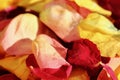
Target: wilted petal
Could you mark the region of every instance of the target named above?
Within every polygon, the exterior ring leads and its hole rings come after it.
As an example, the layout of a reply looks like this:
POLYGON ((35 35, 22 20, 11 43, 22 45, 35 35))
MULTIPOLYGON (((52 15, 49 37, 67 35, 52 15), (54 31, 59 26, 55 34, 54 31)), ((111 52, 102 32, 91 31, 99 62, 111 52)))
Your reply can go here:
MULTIPOLYGON (((15 45, 13 44, 21 45, 21 46, 25 46, 26 42, 25 45, 23 41, 23 44, 19 44, 19 43, 17 44, 17 42, 21 41, 19 40, 27 39, 34 40, 36 37, 38 29, 38 22, 37 17, 31 14, 23 14, 19 15, 12 20, 3 32, 0 40, 1 45, 5 51, 9 50, 7 49, 13 46, 15 45)), ((16 50, 17 52, 17 47, 16 50)), ((17 55, 16 53, 15 55, 17 55)))
POLYGON ((46 35, 39 35, 35 41, 33 43, 33 47, 34 55, 38 65, 39 65, 39 68, 34 68, 34 66, 30 65, 32 66, 31 69, 33 70, 34 74, 35 74, 39 77, 44 79, 55 80, 60 80, 64 79, 68 77, 71 71, 71 67, 69 63, 65 61, 67 60, 63 59, 66 57, 67 49, 65 48, 59 43, 55 40, 46 35))
POLYGON ((1 66, 10 72, 14 74, 19 78, 22 80, 27 80, 28 76, 29 76, 30 72, 26 65, 26 61, 25 61, 28 56, 23 56, 21 57, 8 57, 0 60, 0 66, 1 66))
POLYGON ((48 5, 40 14, 40 20, 49 27, 52 31, 56 33, 58 37, 59 37, 65 41, 69 42, 75 40, 79 39, 80 38, 78 34, 78 28, 76 27, 81 19, 82 19, 82 16, 78 15, 80 14, 76 12, 73 8, 68 5, 64 3, 60 3, 59 1, 57 2, 56 2, 49 4, 48 5))

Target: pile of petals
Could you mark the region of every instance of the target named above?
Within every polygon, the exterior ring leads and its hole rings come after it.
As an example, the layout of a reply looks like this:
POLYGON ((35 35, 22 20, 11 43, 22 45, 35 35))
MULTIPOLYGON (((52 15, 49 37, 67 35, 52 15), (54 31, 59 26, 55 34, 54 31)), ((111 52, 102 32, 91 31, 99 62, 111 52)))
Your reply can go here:
POLYGON ((119 26, 120 22, 119 7, 120 1, 116 0, 116 2, 112 0, 7 0, 3 1, 0 1, 0 80, 120 80, 120 33, 119 26), (118 13, 115 12, 118 11, 118 13))

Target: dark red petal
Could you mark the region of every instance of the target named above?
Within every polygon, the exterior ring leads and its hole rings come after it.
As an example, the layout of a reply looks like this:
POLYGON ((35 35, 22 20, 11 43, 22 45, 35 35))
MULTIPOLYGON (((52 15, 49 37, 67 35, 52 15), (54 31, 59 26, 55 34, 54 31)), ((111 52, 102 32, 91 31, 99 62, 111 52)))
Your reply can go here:
POLYGON ((0 76, 0 80, 21 80, 18 78, 13 74, 9 73, 10 74, 5 74, 0 76))
POLYGON ((0 21, 1 21, 7 18, 7 12, 6 12, 3 10, 4 11, 0 11, 0 21))
POLYGON ((84 68, 91 68, 95 67, 95 66, 101 59, 100 52, 95 44, 90 41, 86 39, 80 39, 82 40, 75 41, 73 44, 73 48, 68 50, 68 59, 67 57, 68 62, 72 64, 72 65, 81 66, 84 68))
POLYGON ((37 63, 33 54, 30 54, 26 60, 26 63, 28 67, 32 66, 36 68, 40 68, 39 67, 37 63))
POLYGON ((112 12, 112 16, 111 16, 114 20, 115 18, 115 24, 114 22, 115 26, 116 27, 119 29, 120 29, 120 24, 119 26, 120 22, 120 19, 119 21, 120 17, 120 0, 98 0, 98 4, 99 4, 104 8, 110 10, 112 12))
POLYGON ((110 59, 110 57, 105 57, 101 56, 101 59, 102 63, 106 64, 109 63, 110 59))
POLYGON ((120 19, 116 19, 118 20, 115 20, 114 24, 119 30, 120 28, 120 19))
POLYGON ((0 21, 0 31, 1 31, 10 23, 11 19, 4 19, 6 20, 2 19, 4 20, 0 21))

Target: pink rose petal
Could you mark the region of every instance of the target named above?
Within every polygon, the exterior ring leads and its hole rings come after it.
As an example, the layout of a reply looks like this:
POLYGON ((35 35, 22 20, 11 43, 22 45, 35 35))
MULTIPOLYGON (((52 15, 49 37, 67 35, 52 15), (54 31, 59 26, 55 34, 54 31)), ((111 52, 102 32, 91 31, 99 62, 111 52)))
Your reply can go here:
POLYGON ((35 41, 33 43, 33 48, 35 59, 39 67, 35 67, 31 65, 30 67, 33 73, 39 77, 40 78, 42 78, 48 80, 48 79, 51 80, 61 80, 65 79, 70 75, 71 69, 72 68, 70 64, 67 61, 66 63, 65 56, 66 58, 67 49, 63 47, 60 43, 46 35, 39 35, 35 41))

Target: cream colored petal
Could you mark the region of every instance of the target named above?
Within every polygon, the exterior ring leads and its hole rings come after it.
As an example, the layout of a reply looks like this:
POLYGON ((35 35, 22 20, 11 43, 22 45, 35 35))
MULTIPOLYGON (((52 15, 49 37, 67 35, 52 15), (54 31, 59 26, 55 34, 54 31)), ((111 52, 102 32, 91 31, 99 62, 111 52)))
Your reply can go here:
POLYGON ((50 6, 40 13, 40 20, 49 27, 52 31, 56 33, 58 37, 59 37, 65 41, 68 42, 79 39, 78 30, 76 26, 77 26, 79 22, 82 18, 78 13, 73 10, 71 10, 67 9, 67 4, 66 7, 64 7, 60 4, 54 4, 50 6))
POLYGON ((38 21, 37 17, 31 14, 27 13, 25 14, 21 14, 14 18, 9 24, 3 32, 1 37, 0 42, 4 50, 7 50, 9 48, 18 41, 23 39, 27 39, 34 40, 36 37, 38 30, 38 21))

